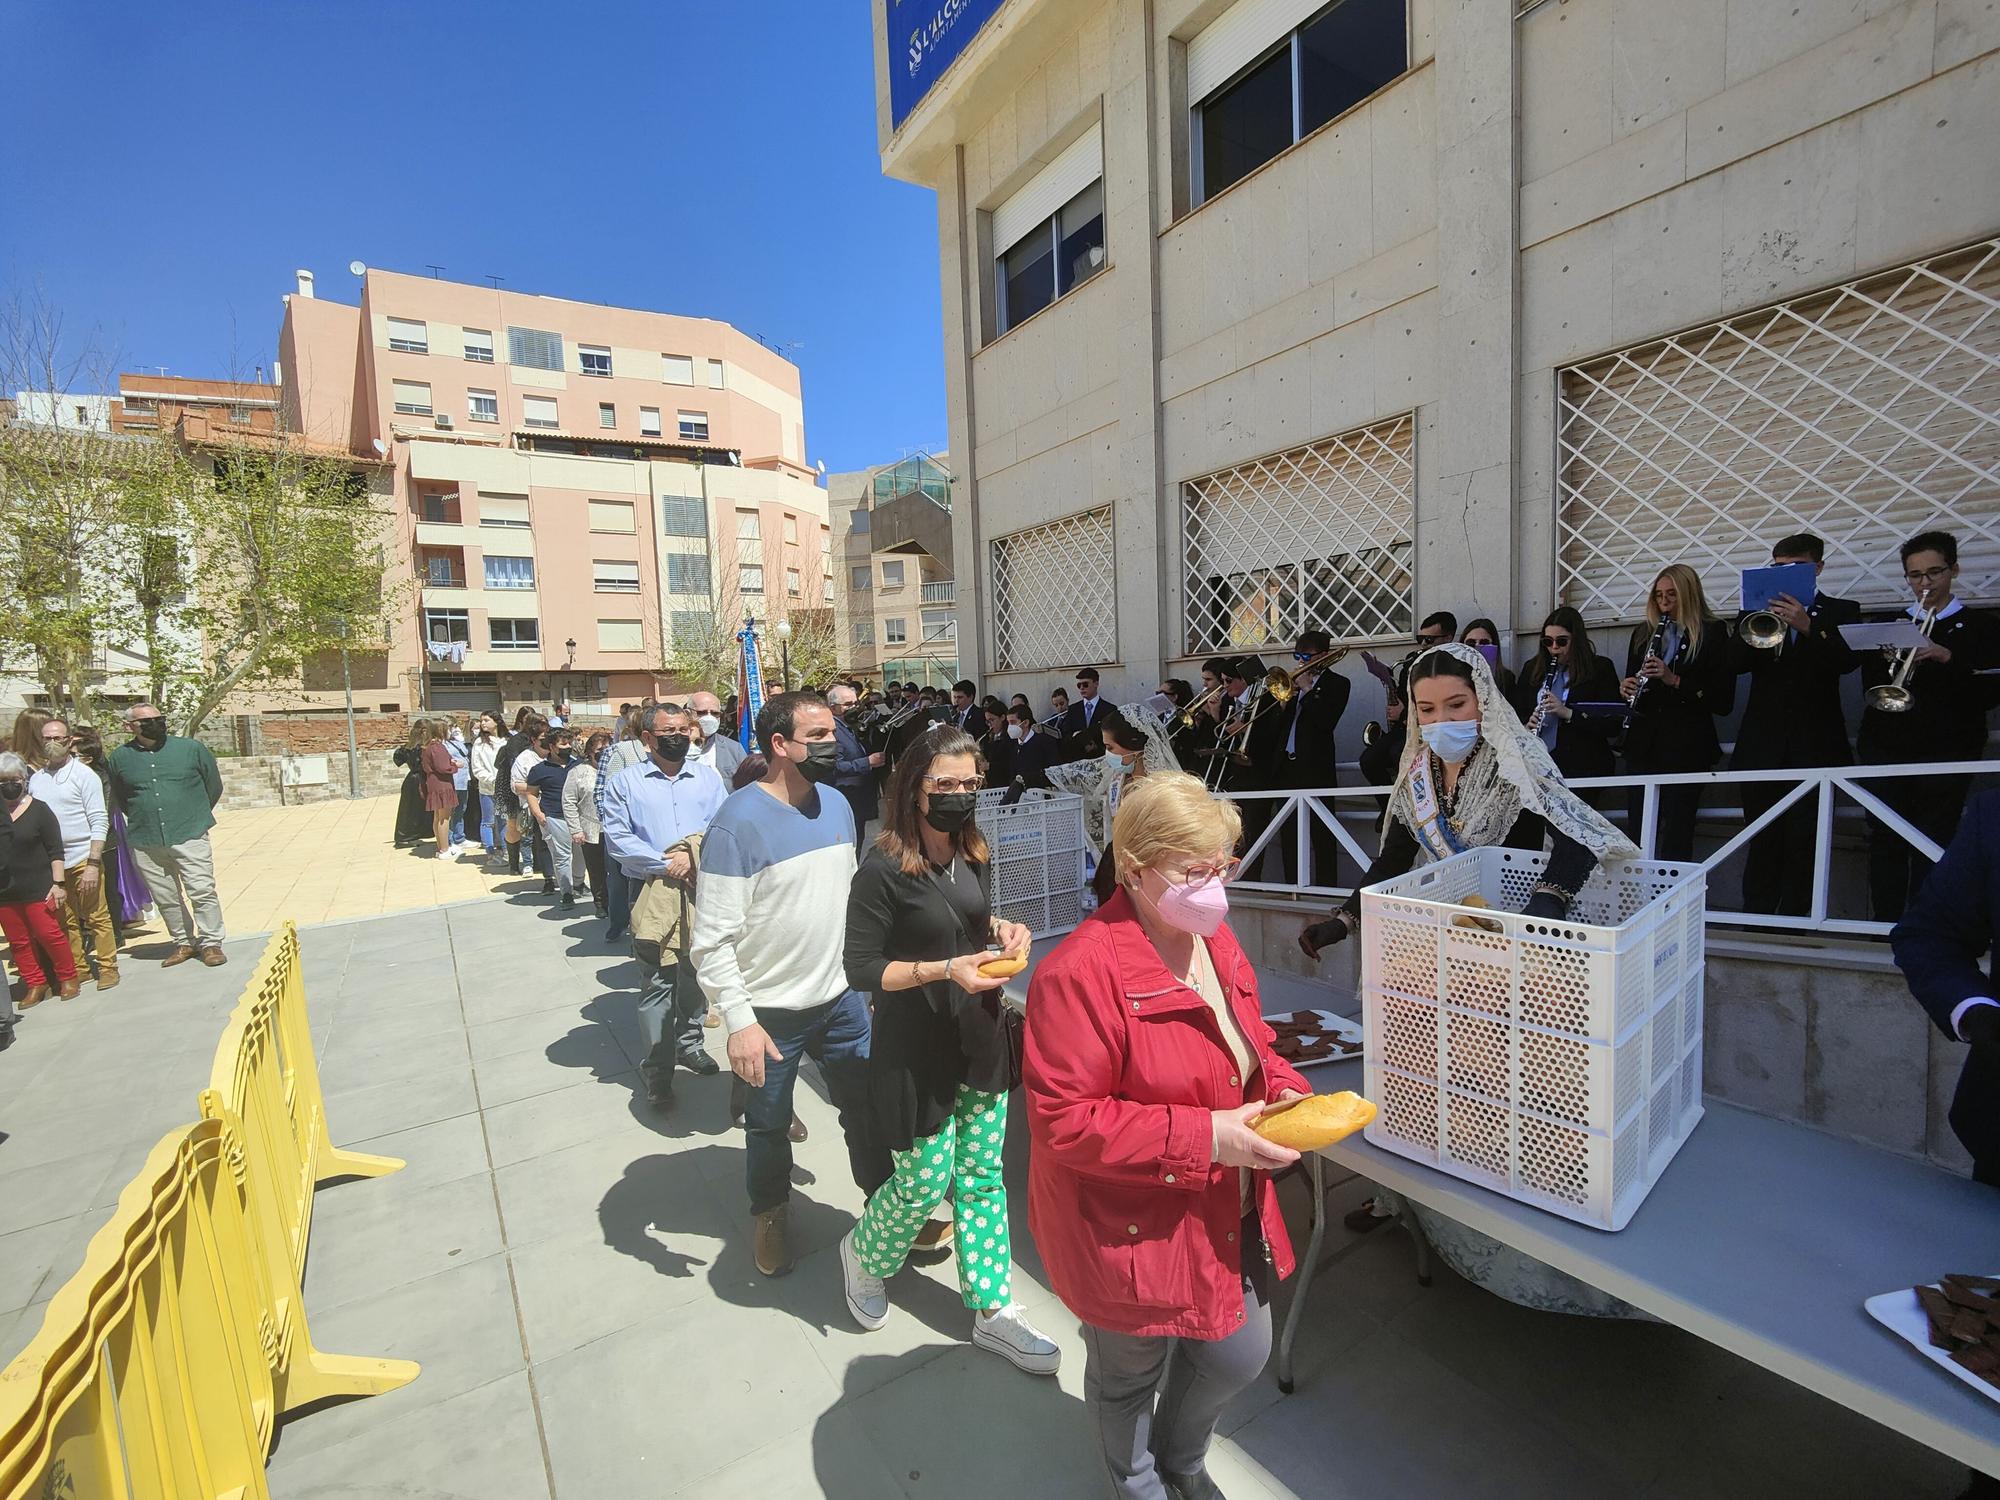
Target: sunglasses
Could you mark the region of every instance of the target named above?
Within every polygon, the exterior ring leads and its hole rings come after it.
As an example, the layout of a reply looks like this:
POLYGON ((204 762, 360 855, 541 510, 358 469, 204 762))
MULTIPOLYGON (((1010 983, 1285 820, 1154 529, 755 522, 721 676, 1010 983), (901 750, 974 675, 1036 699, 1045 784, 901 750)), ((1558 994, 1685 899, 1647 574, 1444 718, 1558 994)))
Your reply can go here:
POLYGON ((1542 646, 1547 649, 1559 649, 1566 648, 1570 643, 1572 637, 1566 636, 1557 637, 1544 635, 1541 639, 1542 646))

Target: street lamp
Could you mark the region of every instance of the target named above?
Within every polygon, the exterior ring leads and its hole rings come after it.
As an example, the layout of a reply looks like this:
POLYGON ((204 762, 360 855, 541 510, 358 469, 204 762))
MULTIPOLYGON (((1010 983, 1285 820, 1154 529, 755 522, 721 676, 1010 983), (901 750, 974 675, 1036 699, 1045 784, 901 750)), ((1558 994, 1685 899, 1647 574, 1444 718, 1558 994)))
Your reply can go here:
MULTIPOLYGON (((573 672, 574 660, 578 642, 572 637, 565 640, 565 646, 567 654, 564 671, 565 675, 573 672)), ((559 699, 565 699, 569 696, 567 691, 559 691, 557 695, 559 699)))
POLYGON ((782 618, 776 623, 774 630, 780 642, 781 654, 781 669, 785 691, 790 691, 792 686, 790 679, 789 662, 789 641, 793 633, 793 628, 788 618, 782 618))
POLYGON ((348 761, 349 797, 351 801, 359 798, 358 773, 358 755, 348 642, 351 631, 350 621, 343 617, 337 623, 337 633, 341 642, 340 650, 343 673, 348 761))

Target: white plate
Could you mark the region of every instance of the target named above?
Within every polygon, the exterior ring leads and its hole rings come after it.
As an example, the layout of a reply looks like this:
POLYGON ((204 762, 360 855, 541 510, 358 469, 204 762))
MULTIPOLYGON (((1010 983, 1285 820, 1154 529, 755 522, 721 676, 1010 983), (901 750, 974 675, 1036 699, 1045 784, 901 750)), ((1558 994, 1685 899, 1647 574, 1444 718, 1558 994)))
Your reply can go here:
MULTIPOLYGON (((1332 1036, 1356 1045, 1356 1050, 1312 1059, 1288 1059, 1295 1067, 1306 1068, 1357 1060, 1363 1055, 1359 1046, 1363 1039, 1363 1033, 1359 1023, 1326 1010, 1301 1008, 1297 1011, 1283 1011, 1265 1017, 1266 1022, 1295 1021, 1298 1015, 1308 1013, 1317 1018, 1320 1034, 1332 1036)), ((1309 1040, 1305 1035, 1301 1035, 1300 1041, 1309 1040)))
POLYGON ((1991 1400, 2000 1403, 2000 1390, 1950 1358, 1947 1352, 1930 1345, 1928 1317, 1912 1289, 1905 1288, 1871 1297, 1864 1302, 1864 1309, 1881 1324, 1913 1346, 1919 1353, 1944 1370, 1968 1384, 1991 1400))

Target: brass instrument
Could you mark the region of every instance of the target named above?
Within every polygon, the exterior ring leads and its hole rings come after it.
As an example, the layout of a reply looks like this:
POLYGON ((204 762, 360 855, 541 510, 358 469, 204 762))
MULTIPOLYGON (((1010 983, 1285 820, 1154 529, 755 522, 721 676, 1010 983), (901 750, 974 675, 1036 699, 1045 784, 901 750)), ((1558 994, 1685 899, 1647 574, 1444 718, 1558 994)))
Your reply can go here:
POLYGON ((1781 651, 1787 640, 1788 628, 1783 620, 1769 609, 1749 611, 1739 621, 1736 628, 1737 637, 1752 649, 1781 651))
POLYGON ((1177 728, 1188 729, 1195 727, 1200 712, 1225 691, 1224 685, 1219 681, 1216 686, 1199 695, 1177 714, 1174 721, 1177 728))
POLYGON ((1361 735, 1361 742, 1364 748, 1372 748, 1379 743, 1387 731, 1380 721, 1370 720, 1364 725, 1361 735))
POLYGON ((1282 707, 1289 705, 1299 692, 1298 679, 1338 663, 1352 648, 1343 646, 1319 653, 1289 669, 1278 667, 1271 668, 1257 686, 1243 728, 1235 737, 1236 743, 1229 753, 1230 762, 1243 766, 1251 764, 1246 746, 1250 730, 1273 702, 1282 707))
MULTIPOLYGON (((1915 664, 1918 648, 1909 648, 1900 653, 1901 658, 1889 681, 1869 688, 1863 696, 1866 708, 1888 713, 1904 713, 1914 706, 1915 696, 1906 683, 1915 664)), ((1930 591, 1926 589, 1919 602, 1922 612, 1917 622, 1918 629, 1928 641, 1936 623, 1937 611, 1929 606, 1930 591)))

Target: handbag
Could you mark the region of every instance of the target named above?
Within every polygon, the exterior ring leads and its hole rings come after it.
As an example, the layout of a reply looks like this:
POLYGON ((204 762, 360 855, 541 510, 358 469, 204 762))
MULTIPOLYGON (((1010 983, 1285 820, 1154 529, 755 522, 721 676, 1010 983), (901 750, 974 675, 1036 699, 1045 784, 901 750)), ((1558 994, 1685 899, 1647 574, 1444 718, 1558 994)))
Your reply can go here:
MULTIPOLYGON (((1005 1063, 1008 1092, 1021 1083, 1025 1040, 1025 1025, 1023 1013, 1004 1003, 998 989, 974 996, 947 979, 951 992, 949 1003, 959 1022, 962 1051, 969 1023, 985 1027, 996 1036, 1005 1063)), ((971 953, 985 950, 990 945, 971 934, 959 909, 934 871, 927 863, 924 873, 943 900, 971 953)), ((990 911, 990 890, 982 872, 981 887, 987 891, 990 911)), ((925 996, 935 1005, 936 1001, 928 985, 925 996)))

